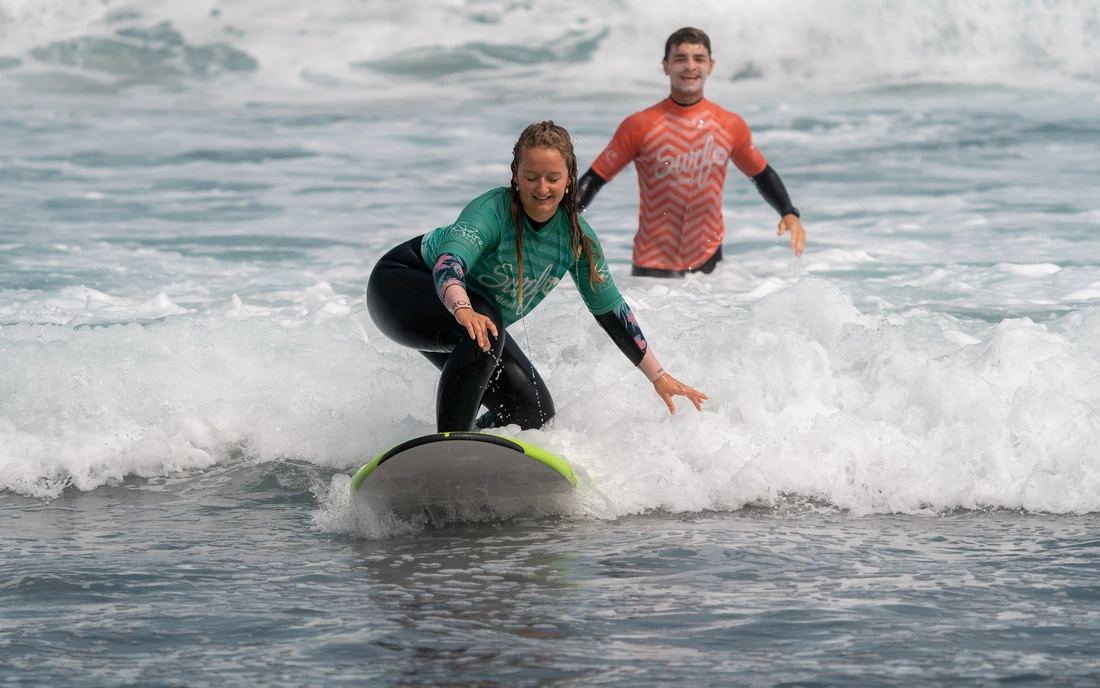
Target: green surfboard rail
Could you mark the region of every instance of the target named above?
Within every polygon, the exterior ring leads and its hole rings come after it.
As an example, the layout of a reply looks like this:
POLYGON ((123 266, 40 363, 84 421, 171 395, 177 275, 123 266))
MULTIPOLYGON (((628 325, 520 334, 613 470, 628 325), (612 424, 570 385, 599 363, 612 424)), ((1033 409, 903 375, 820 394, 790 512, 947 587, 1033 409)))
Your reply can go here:
POLYGON ((575 489, 577 485, 578 480, 569 463, 563 458, 534 445, 528 443, 514 438, 505 438, 509 439, 522 447, 525 454, 552 468, 564 476, 575 489))
POLYGON ((372 461, 366 464, 359 469, 353 478, 352 488, 353 492, 358 491, 361 484, 365 479, 377 466, 379 461, 388 451, 384 452, 375 457, 372 461))
MULTIPOLYGON (((525 455, 536 460, 553 469, 567 479, 575 489, 578 480, 570 465, 565 459, 532 444, 516 439, 488 433, 461 433, 465 434, 480 434, 492 436, 509 441, 521 447, 525 455)), ((353 492, 357 491, 366 477, 376 469, 382 459, 394 449, 405 442, 402 442, 377 455, 374 459, 359 469, 353 478, 352 487, 353 492)), ((445 437, 449 437, 452 433, 441 433, 445 437)))

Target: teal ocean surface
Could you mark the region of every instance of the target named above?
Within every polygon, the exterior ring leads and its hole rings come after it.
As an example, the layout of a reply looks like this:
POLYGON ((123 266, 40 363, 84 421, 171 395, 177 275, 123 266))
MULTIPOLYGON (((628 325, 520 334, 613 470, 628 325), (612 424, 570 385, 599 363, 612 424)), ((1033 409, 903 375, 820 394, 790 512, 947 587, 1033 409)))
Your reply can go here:
POLYGON ((555 3, 432 0, 421 10, 387 3, 227 0, 85 3, 0 1, 0 664, 4 685, 792 685, 1096 685, 1100 672, 1092 643, 1100 627, 1100 140, 1099 6, 1080 0, 945 3, 919 0, 872 8, 854 0, 739 7, 707 0, 688 10, 620 0, 555 3), (381 335, 367 315, 363 294, 373 262, 394 244, 450 222, 469 199, 508 180, 512 143, 526 123, 551 118, 573 133, 583 172, 625 117, 668 94, 659 62, 665 36, 686 23, 708 30, 718 62, 706 95, 742 115, 803 213, 809 245, 799 260, 775 234, 777 219, 749 181, 731 168, 725 195, 726 259, 714 273, 670 281, 629 275, 638 190, 632 166, 602 190, 586 216, 602 239, 614 277, 664 365, 711 398, 673 417, 590 316, 568 280, 513 331, 553 392, 558 417, 542 431, 503 431, 567 457, 583 477, 575 507, 562 513, 432 524, 362 516, 348 503, 351 475, 380 450, 434 429, 435 368, 381 335))

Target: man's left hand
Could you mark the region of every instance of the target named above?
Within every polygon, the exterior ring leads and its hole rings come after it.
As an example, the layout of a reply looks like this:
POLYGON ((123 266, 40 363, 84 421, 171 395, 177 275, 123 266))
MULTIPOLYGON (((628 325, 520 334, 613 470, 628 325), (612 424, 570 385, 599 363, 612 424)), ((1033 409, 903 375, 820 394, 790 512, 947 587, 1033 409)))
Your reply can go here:
POLYGON ((800 220, 795 214, 788 214, 783 216, 778 226, 778 235, 781 236, 789 231, 791 235, 790 242, 791 246, 794 251, 796 256, 801 256, 804 251, 806 241, 805 232, 800 220))

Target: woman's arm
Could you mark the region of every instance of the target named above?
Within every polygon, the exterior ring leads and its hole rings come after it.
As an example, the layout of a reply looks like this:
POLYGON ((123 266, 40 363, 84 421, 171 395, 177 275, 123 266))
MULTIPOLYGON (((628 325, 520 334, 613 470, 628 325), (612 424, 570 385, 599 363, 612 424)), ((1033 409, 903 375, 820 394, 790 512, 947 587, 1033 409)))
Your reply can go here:
POLYGON ((438 296, 460 324, 466 328, 469 335, 484 352, 489 350, 488 335, 499 336, 495 325, 489 317, 477 313, 473 308, 464 281, 466 269, 463 260, 453 253, 443 253, 438 258, 433 269, 433 278, 438 296))
POLYGON ((438 297, 453 315, 460 308, 471 308, 464 281, 466 270, 465 264, 460 257, 452 253, 443 253, 438 258, 433 269, 433 277, 438 297))
POLYGON ((676 395, 685 396, 700 410, 703 401, 707 396, 690 387, 679 382, 665 371, 650 349, 636 318, 616 288, 595 234, 581 218, 582 226, 596 245, 598 258, 595 268, 590 265, 582 253, 576 264, 570 268, 570 273, 586 305, 599 324, 634 365, 644 372, 672 413, 676 412, 672 397, 676 395), (603 277, 603 281, 593 285, 590 279, 590 271, 594 269, 603 277))
POLYGON ((677 395, 687 397, 699 411, 707 395, 679 382, 665 371, 649 348, 648 344, 634 315, 626 303, 622 302, 618 307, 606 313, 595 315, 596 320, 624 354, 646 375, 668 407, 671 413, 675 414, 676 410, 672 397, 677 395))

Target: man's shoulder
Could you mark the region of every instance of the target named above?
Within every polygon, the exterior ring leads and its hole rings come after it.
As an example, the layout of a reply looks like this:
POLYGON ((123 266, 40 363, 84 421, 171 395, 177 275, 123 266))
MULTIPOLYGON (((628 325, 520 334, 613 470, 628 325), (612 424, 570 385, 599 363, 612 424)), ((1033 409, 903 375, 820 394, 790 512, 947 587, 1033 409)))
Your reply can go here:
MULTIPOLYGON (((670 98, 666 98, 648 107, 634 113, 622 121, 622 126, 640 127, 651 126, 670 115, 674 117, 681 116, 680 106, 672 102, 670 98)), ((728 126, 747 126, 745 120, 737 113, 727 109, 708 99, 704 99, 703 104, 713 118, 720 120, 728 126)))
POLYGON ((620 126, 633 128, 649 126, 661 118, 665 112, 667 98, 646 108, 633 113, 625 118, 620 126))
POLYGON ((719 118, 725 122, 729 126, 748 126, 743 117, 737 113, 727 109, 712 101, 706 100, 707 104, 711 107, 715 117, 719 118))

